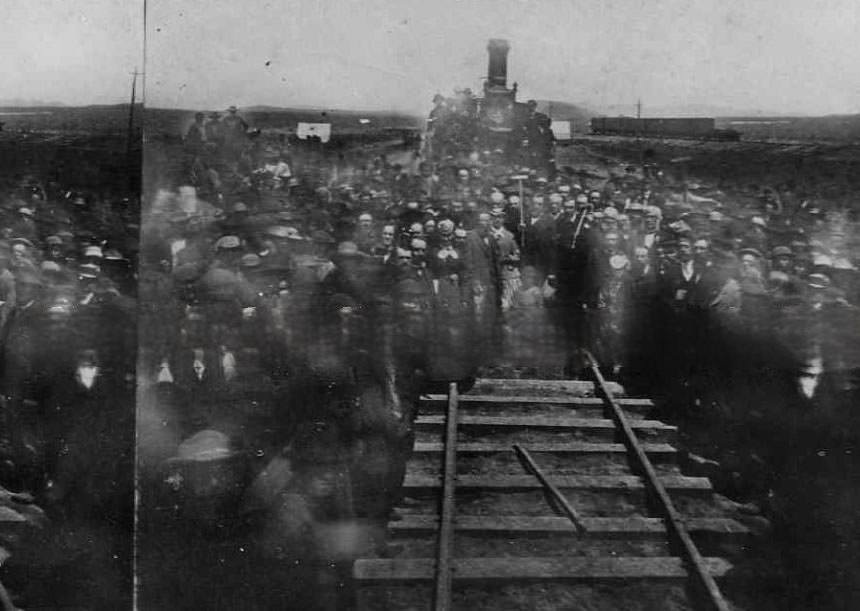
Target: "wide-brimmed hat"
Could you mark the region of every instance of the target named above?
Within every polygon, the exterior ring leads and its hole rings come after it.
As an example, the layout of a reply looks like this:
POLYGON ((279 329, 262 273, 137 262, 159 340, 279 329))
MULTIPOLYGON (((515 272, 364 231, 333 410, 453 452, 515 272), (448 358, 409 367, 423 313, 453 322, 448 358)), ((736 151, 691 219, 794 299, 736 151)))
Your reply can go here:
POLYGON ((100 259, 104 257, 101 247, 94 245, 90 245, 85 248, 83 255, 85 257, 99 258, 100 259))
POLYGON ((751 255, 758 259, 762 258, 762 253, 757 249, 750 247, 746 247, 748 248, 743 248, 738 251, 738 254, 742 256, 742 255, 747 254, 751 255))
POLYGON ((830 287, 830 280, 828 276, 822 273, 813 273, 808 276, 807 280, 808 286, 814 289, 824 289, 830 287))
POLYGON ((293 227, 286 226, 282 225, 273 225, 266 228, 264 233, 269 236, 280 239, 288 239, 291 233, 298 234, 297 230, 293 227))
POLYGON ((833 266, 833 258, 825 254, 818 253, 813 256, 812 264, 816 267, 823 267, 828 268, 833 266))
POLYGON ((450 236, 454 233, 455 226, 453 221, 449 219, 442 219, 438 224, 437 228, 441 236, 450 236))
POLYGON ((357 245, 351 241, 343 241, 338 244, 337 251, 339 255, 346 256, 353 256, 359 253, 357 245))
POLYGON ((86 279, 94 279, 98 278, 101 270, 99 266, 95 264, 91 263, 84 263, 80 265, 79 264, 77 272, 79 277, 86 279))
POLYGON ((216 241, 214 246, 215 250, 232 250, 240 248, 241 244, 241 241, 239 237, 234 235, 228 235, 220 238, 216 241))
POLYGON ((33 242, 28 239, 24 237, 14 237, 11 242, 12 246, 20 244, 28 248, 33 248, 34 246, 33 242))
POLYGON ((251 253, 241 256, 240 263, 241 267, 246 268, 256 268, 261 264, 261 260, 259 256, 255 254, 251 253))

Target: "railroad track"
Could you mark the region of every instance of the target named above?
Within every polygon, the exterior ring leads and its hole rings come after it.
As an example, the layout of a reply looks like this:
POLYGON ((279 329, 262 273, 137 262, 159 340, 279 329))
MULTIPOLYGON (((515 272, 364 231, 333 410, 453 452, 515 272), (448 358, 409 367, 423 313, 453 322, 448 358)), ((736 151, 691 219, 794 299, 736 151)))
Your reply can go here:
POLYGON ((403 498, 388 526, 388 548, 379 557, 358 559, 353 566, 358 609, 667 609, 730 609, 715 580, 729 575, 733 563, 724 556, 736 552, 750 532, 717 507, 709 479, 683 476, 676 465, 675 428, 646 417, 653 407, 651 400, 624 397, 622 387, 605 380, 595 364, 591 366, 593 381, 565 381, 482 379, 462 397, 452 383, 447 395, 424 395, 416 427, 416 440, 404 482, 403 498))

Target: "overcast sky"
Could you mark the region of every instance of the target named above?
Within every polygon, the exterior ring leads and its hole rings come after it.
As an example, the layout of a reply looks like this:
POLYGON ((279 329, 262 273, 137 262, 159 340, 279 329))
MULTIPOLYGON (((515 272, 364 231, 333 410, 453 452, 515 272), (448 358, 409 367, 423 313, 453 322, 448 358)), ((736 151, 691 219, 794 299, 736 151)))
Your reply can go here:
MULTIPOLYGON (((486 39, 498 37, 510 40, 509 82, 518 81, 521 99, 536 97, 583 103, 596 108, 642 100, 644 108, 708 104, 727 108, 813 114, 860 111, 860 0, 437 0, 147 0, 147 102, 150 106, 212 109, 234 104, 309 105, 341 108, 427 110, 433 93, 468 86, 479 92, 486 69, 486 39)), ((122 101, 127 98, 131 70, 142 62, 142 0, 1 0, 6 26, 0 44, 3 60, 1 98, 35 98, 78 104, 122 101)))
POLYGON ((0 38, 0 94, 1 100, 22 99, 49 102, 56 101, 71 105, 127 102, 130 96, 131 72, 136 68, 143 69, 143 0, 0 0, 3 28, 0 38))

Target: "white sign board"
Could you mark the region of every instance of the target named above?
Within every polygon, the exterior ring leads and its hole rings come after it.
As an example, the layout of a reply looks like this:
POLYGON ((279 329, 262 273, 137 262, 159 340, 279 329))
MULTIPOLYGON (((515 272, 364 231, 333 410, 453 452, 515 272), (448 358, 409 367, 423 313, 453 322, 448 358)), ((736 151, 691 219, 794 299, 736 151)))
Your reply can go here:
POLYGON ((310 123, 298 122, 297 127, 296 134, 299 139, 307 139, 308 137, 315 136, 320 138, 321 142, 327 142, 330 140, 331 132, 331 123, 310 123))
POLYGON ((556 140, 570 140, 572 135, 571 132, 571 125, 570 121, 553 120, 551 123, 551 130, 556 140))

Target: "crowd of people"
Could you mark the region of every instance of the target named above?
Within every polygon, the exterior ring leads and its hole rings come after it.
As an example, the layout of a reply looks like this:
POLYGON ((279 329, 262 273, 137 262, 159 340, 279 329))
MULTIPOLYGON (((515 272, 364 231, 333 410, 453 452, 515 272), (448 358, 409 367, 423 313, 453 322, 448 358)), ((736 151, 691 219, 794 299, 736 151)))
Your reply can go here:
POLYGON ((108 608, 122 598, 121 590, 130 570, 133 515, 134 400, 137 335, 136 330, 137 261, 139 222, 138 194, 104 185, 98 190, 80 190, 42 176, 9 173, 0 187, 0 499, 6 527, 0 535, 0 553, 11 552, 12 561, 4 564, 4 581, 25 604, 56 606, 83 600, 92 608, 108 608), (75 595, 67 596, 68 580, 75 582, 75 595), (77 570, 91 575, 79 581, 77 570))
MULTIPOLYGON (((385 155, 298 168, 285 147, 270 147, 267 159, 243 171, 238 163, 222 164, 224 175, 240 176, 229 185, 220 180, 191 180, 200 195, 214 202, 216 232, 208 232, 210 242, 231 232, 246 263, 237 266, 249 279, 274 264, 285 265, 283 285, 309 260, 327 260, 332 271, 346 266, 361 270, 373 281, 359 286, 335 286, 339 273, 328 275, 326 290, 355 300, 365 309, 377 297, 418 291, 411 284, 420 284, 428 320, 457 310, 454 320, 483 321, 466 325, 483 341, 466 340, 467 345, 486 345, 514 316, 510 311, 527 303, 557 306, 556 323, 603 354, 602 361, 617 370, 630 360, 631 340, 646 310, 661 307, 673 312, 714 311, 758 328, 772 319, 764 311, 806 304, 850 305, 857 302, 856 269, 846 250, 846 218, 796 194, 768 189, 728 194, 673 180, 655 169, 620 168, 602 179, 579 179, 576 173, 559 174, 542 163, 528 168, 502 150, 476 150, 480 137, 457 130, 464 139, 450 155, 413 156, 392 164, 385 155)), ((467 90, 451 100, 437 96, 430 123, 446 124, 446 114, 474 118, 474 99, 467 90)), ((434 319, 432 329, 455 328, 434 319)), ((443 137, 438 124, 432 137, 443 137)))
POLYGON ((123 419, 118 411, 125 398, 124 409, 131 409, 130 393, 134 386, 136 335, 134 331, 137 287, 136 264, 140 206, 132 194, 70 191, 67 187, 21 175, 3 186, 0 216, 0 339, 2 378, 2 425, 3 459, 7 462, 4 477, 33 492, 47 494, 58 502, 68 503, 67 495, 87 495, 81 471, 93 465, 72 463, 83 458, 75 452, 91 452, 71 445, 80 444, 96 422, 111 428, 113 418, 123 419), (81 409, 80 402, 95 402, 91 409, 81 409))
MULTIPOLYGON (((330 542, 331 525, 343 520, 383 521, 396 500, 410 448, 418 394, 446 381, 467 384, 481 365, 517 358, 516 350, 560 343, 559 359, 575 374, 581 348, 587 348, 616 376, 654 375, 654 357, 684 379, 705 366, 698 353, 718 329, 747 334, 772 327, 784 311, 853 308, 858 298, 857 274, 845 244, 845 219, 792 192, 767 189, 727 194, 678 181, 655 168, 616 167, 604 177, 525 164, 502 150, 458 146, 427 159, 412 151, 385 154, 362 151, 309 161, 280 140, 249 139, 244 121, 234 143, 208 141, 200 152, 200 114, 185 143, 185 156, 196 161, 174 169, 173 188, 161 190, 147 203, 142 231, 139 381, 144 389, 141 464, 155 482, 173 482, 175 495, 183 477, 165 474, 164 463, 199 451, 248 454, 263 473, 247 490, 241 506, 265 524, 265 548, 280 559, 303 551, 318 560, 317 578, 328 584, 345 581, 334 568, 347 552, 330 542), (286 478, 273 484, 271 465, 287 460, 286 478), (205 174, 193 168, 205 156, 205 174)), ((208 498, 229 498, 234 492, 223 482, 208 498)))

